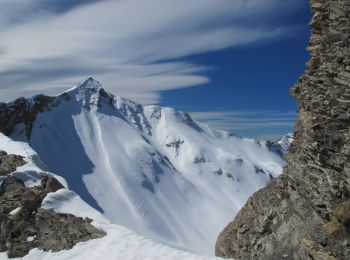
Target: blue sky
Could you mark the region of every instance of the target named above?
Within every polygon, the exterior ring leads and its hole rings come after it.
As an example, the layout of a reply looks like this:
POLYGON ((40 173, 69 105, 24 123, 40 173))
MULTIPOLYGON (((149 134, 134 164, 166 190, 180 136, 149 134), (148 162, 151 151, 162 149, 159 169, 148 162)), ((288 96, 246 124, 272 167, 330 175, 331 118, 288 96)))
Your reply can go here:
POLYGON ((208 123, 219 128, 230 130, 243 136, 256 137, 275 137, 293 130, 296 106, 294 101, 289 95, 289 89, 304 70, 308 55, 305 49, 308 40, 310 13, 308 1, 300 0, 189 0, 107 0, 103 1, 63 0, 0 0, 0 99, 5 102, 22 95, 29 96, 38 93, 57 94, 88 77, 92 76, 101 82, 109 92, 146 104, 155 103, 166 106, 171 106, 183 111, 189 111, 194 118, 208 123))

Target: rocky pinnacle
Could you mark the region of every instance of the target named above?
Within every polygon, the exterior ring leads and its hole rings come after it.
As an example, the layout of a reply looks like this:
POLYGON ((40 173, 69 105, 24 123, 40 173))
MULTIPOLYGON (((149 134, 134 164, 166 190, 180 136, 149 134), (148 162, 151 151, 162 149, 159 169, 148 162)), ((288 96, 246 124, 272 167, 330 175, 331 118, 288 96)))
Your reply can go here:
POLYGON ((350 0, 311 0, 313 17, 310 23, 312 33, 308 49, 311 55, 305 74, 300 77, 296 86, 291 91, 298 104, 298 117, 295 128, 295 139, 287 156, 287 164, 282 175, 273 181, 265 188, 257 192, 252 196, 234 219, 219 236, 216 246, 216 255, 238 259, 350 259, 350 50, 350 0))

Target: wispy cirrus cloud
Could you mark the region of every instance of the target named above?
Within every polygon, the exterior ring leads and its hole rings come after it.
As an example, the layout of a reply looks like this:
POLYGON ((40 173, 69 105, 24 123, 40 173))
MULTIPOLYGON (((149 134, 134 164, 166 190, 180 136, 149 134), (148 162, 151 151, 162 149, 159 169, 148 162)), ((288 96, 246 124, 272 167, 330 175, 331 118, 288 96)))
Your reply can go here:
MULTIPOLYGON (((262 129, 264 129, 266 133, 266 129, 278 129, 279 131, 282 129, 292 129, 295 123, 296 117, 296 112, 292 111, 221 111, 206 111, 204 112, 189 112, 192 118, 199 121, 204 122, 214 127, 235 132, 239 132, 243 130, 249 130, 254 133, 255 132, 260 134, 262 129)), ((284 132, 280 132, 282 133, 270 135, 270 137, 276 137, 285 134, 284 132)), ((260 136, 253 136, 254 137, 262 137, 260 136)))
POLYGON ((0 0, 0 100, 11 100, 20 94, 29 95, 39 92, 50 94, 57 93, 89 76, 95 77, 104 84, 109 91, 119 95, 131 98, 142 103, 157 103, 160 98, 159 91, 195 86, 207 83, 210 79, 205 73, 208 68, 185 61, 186 56, 219 50, 230 47, 253 44, 274 40, 287 35, 291 29, 271 23, 271 17, 295 10, 298 6, 295 0, 234 0, 147 0, 143 1, 131 0, 87 1, 81 1, 77 4, 63 8, 57 5, 68 5, 68 1, 38 0, 0 0))

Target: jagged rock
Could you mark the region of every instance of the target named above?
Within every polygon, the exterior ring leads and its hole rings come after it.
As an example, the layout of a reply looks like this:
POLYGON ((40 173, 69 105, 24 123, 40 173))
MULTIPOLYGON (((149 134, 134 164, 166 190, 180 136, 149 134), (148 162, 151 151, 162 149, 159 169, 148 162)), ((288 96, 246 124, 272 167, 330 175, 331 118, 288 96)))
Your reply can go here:
POLYGON ((66 93, 64 93, 57 97, 51 97, 43 95, 38 95, 29 100, 22 97, 18 99, 11 103, 0 103, 0 132, 1 132, 8 136, 14 132, 16 125, 23 124, 23 129, 21 129, 28 140, 30 140, 33 125, 38 113, 50 110, 69 98, 66 93))
POLYGON ((56 179, 51 176, 44 176, 41 180, 41 185, 43 188, 47 193, 52 192, 54 192, 60 189, 64 188, 64 186, 56 179))
POLYGON ((10 154, 9 156, 5 151, 1 151, 0 149, 0 176, 5 176, 12 172, 16 170, 16 168, 26 164, 22 156, 10 154))
POLYGON ((43 200, 48 192, 54 192, 64 187, 52 176, 43 176, 40 186, 32 187, 26 187, 22 181, 14 177, 7 177, 0 186, 0 252, 7 251, 9 257, 21 257, 27 254, 29 250, 36 247, 46 251, 50 250, 55 251, 72 248, 77 242, 86 241, 90 239, 102 237, 105 233, 91 225, 91 220, 85 217, 85 219, 68 214, 61 214, 48 210, 40 208, 43 200))
POLYGON ((14 177, 9 177, 1 184, 0 189, 0 213, 8 214, 13 210, 21 206, 22 202, 22 196, 24 192, 25 188, 23 182, 14 177))
POLYGON ((52 211, 42 209, 38 209, 38 211, 35 217, 35 227, 39 230, 37 239, 39 248, 45 250, 60 251, 58 250, 68 249, 72 248, 77 242, 85 241, 96 238, 100 238, 106 234, 104 232, 97 229, 90 224, 93 220, 86 218, 85 219, 76 217, 70 214, 59 214, 52 211))
POLYGON ((308 49, 312 56, 305 73, 291 91, 298 103, 298 119, 296 124, 295 139, 286 157, 287 164, 282 175, 273 181, 265 188, 254 194, 234 219, 219 236, 216 246, 216 255, 238 259, 350 259, 350 119, 350 37, 350 0, 310 0, 314 15, 310 24, 313 30, 308 49))

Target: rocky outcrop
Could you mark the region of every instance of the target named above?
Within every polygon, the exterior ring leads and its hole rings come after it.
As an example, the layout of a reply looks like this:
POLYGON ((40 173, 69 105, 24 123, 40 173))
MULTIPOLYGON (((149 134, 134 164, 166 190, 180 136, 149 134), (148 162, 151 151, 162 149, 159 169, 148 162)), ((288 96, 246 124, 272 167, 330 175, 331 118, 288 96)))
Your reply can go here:
POLYGON ((25 255, 33 248, 38 248, 46 251, 50 250, 55 251, 72 248, 76 243, 87 240, 101 237, 106 234, 102 231, 97 229, 90 224, 92 220, 85 218, 76 217, 70 214, 61 214, 48 210, 40 208, 43 200, 48 192, 54 192, 63 187, 56 179, 50 176, 43 176, 40 186, 32 187, 26 187, 22 181, 14 177, 7 177, 0 187, 0 252, 7 251, 8 257, 21 257, 25 255))
MULTIPOLYGON (((29 142, 34 122, 38 114, 47 111, 51 111, 55 107, 56 107, 64 101, 69 100, 69 96, 65 93, 64 93, 56 97, 52 97, 43 95, 37 95, 29 99, 23 98, 24 97, 19 98, 13 102, 7 103, 0 103, 0 132, 8 136, 12 134, 15 130, 22 132, 29 142), (18 129, 15 129, 18 125, 22 126, 18 129)), ((15 134, 21 134, 20 132, 15 134)))
POLYGON ((291 91, 298 103, 298 117, 296 125, 295 138, 287 156, 287 164, 282 175, 273 181, 265 188, 254 194, 234 219, 219 236, 216 246, 216 255, 224 257, 233 257, 237 259, 350 259, 350 49, 350 0, 311 0, 314 15, 311 22, 312 34, 308 49, 312 56, 305 73, 291 91))
POLYGON ((13 102, 8 104, 4 103, 0 103, 0 131, 6 135, 10 135, 15 129, 16 125, 23 124, 23 128, 24 134, 28 140, 30 139, 32 127, 38 113, 49 110, 51 106, 55 106, 58 105, 54 103, 55 99, 53 98, 42 95, 39 95, 34 97, 30 100, 24 98, 20 98, 13 102))
POLYGON ((22 166, 26 163, 23 158, 22 156, 12 154, 8 155, 5 151, 0 150, 0 176, 5 176, 12 172, 16 170, 16 168, 22 166))

